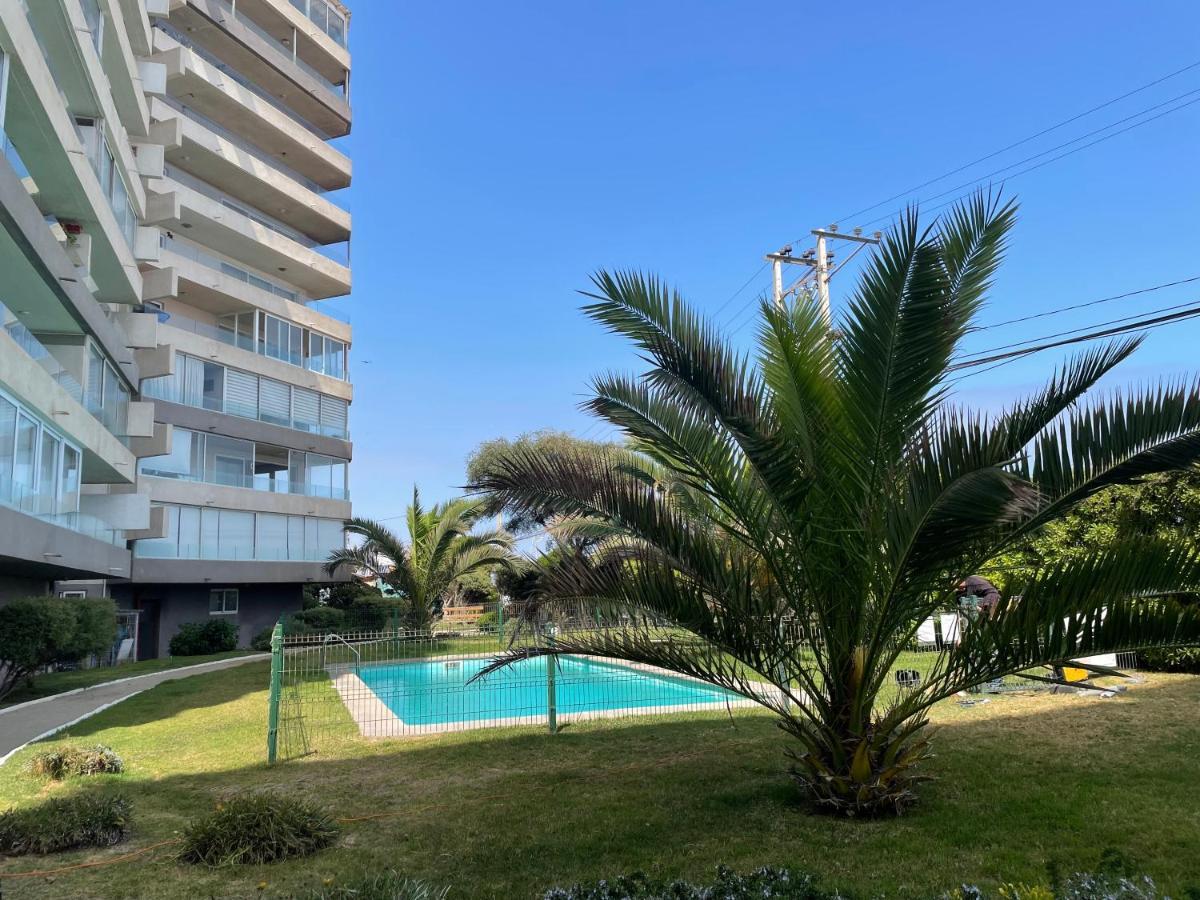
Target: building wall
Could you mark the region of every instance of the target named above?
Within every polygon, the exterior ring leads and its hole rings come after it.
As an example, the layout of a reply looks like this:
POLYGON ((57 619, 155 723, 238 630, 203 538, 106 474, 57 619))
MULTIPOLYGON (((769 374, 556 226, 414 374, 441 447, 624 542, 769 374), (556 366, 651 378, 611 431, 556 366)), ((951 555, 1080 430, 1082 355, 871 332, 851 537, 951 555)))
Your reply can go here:
POLYGON ((258 584, 233 583, 227 584, 135 584, 113 585, 111 591, 120 608, 141 610, 139 659, 163 657, 169 655, 170 640, 184 623, 205 622, 218 617, 209 613, 210 591, 214 589, 235 588, 239 590, 239 612, 235 615, 218 616, 236 623, 238 630, 238 647, 245 649, 259 632, 274 625, 283 613, 298 611, 302 606, 303 585, 294 583, 258 584))

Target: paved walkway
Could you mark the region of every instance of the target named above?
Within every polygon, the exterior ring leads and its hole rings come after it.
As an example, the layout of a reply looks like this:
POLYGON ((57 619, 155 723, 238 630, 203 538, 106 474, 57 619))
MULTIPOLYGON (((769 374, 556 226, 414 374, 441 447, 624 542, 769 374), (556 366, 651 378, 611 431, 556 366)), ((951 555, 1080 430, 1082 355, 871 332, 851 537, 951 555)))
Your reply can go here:
POLYGON ((271 659, 269 654, 262 653, 229 658, 130 677, 39 699, 0 709, 0 765, 7 761, 11 755, 29 743, 52 734, 132 696, 164 682, 248 663, 271 659))

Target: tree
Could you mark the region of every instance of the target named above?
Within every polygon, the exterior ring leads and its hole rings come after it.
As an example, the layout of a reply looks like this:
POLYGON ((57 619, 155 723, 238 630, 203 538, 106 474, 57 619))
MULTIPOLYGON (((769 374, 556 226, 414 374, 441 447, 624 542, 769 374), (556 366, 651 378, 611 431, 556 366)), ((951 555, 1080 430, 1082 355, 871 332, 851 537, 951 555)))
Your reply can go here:
POLYGON ((355 518, 346 523, 345 532, 363 538, 359 546, 331 552, 325 568, 331 574, 344 565, 369 571, 398 593, 403 607, 405 626, 412 628, 426 628, 458 582, 476 571, 509 565, 512 555, 512 538, 507 532, 491 530, 473 531, 484 512, 486 504, 482 499, 458 498, 426 509, 421 502, 418 490, 414 487, 413 500, 406 513, 410 542, 406 543, 382 524, 365 518, 355 518))
POLYGON ((605 537, 586 561, 569 558, 542 580, 548 598, 647 613, 616 629, 559 634, 553 646, 511 651, 485 672, 534 654, 592 654, 663 667, 724 687, 771 709, 788 736, 793 778, 816 807, 852 816, 900 811, 912 801, 929 748, 926 712, 937 702, 985 681, 1085 656, 1135 648, 1200 643, 1200 612, 1164 596, 1200 584, 1198 552, 1151 537, 1111 544, 1095 554, 1036 567, 1015 581, 1009 598, 943 650, 919 687, 880 702, 899 654, 912 646, 919 623, 956 599, 955 583, 1108 487, 1191 464, 1200 456, 1200 396, 1196 384, 1170 383, 1092 401, 1089 389, 1137 348, 1138 339, 1118 341, 1072 358, 1041 391, 992 416, 952 404, 953 362, 987 291, 1015 217, 1015 205, 979 195, 923 229, 914 210, 901 217, 873 254, 835 330, 809 302, 759 306, 755 349, 745 354, 656 278, 599 272, 584 312, 634 344, 650 367, 637 378, 613 374, 596 377, 588 408, 626 433, 630 450, 567 457, 517 449, 488 465, 473 485, 499 504, 605 537))
POLYGON ((0 699, 22 682, 30 680, 38 670, 54 663, 73 662, 110 649, 117 635, 115 604, 109 599, 66 599, 51 597, 34 597, 15 600, 0 608, 0 699))
MULTIPOLYGON (((475 483, 499 461, 515 453, 535 452, 542 455, 564 456, 568 457, 593 453, 619 446, 611 443, 582 439, 567 432, 545 429, 523 434, 514 440, 499 438, 481 442, 468 458, 466 466, 468 483, 475 483)), ((543 529, 546 521, 533 517, 513 514, 517 511, 498 509, 492 513, 507 512, 512 516, 506 526, 507 530, 519 536, 543 529)))

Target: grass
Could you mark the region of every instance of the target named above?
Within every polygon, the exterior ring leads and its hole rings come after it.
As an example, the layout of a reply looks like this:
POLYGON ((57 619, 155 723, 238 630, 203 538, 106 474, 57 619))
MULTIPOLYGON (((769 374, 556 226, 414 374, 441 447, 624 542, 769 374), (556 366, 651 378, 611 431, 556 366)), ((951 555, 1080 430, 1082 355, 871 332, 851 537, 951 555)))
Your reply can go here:
MULTIPOLYGON (((71 741, 109 744, 127 761, 125 775, 86 778, 86 788, 127 795, 133 803, 133 835, 128 843, 106 850, 0 862, 0 883, 8 897, 284 897, 304 894, 390 869, 452 889, 450 897, 533 898, 548 887, 641 869, 657 877, 709 878, 718 862, 746 870, 767 863, 812 870, 829 886, 902 898, 928 898, 962 882, 1043 881, 1046 862, 1056 859, 1065 870, 1093 867, 1106 846, 1122 849, 1174 896, 1200 880, 1194 849, 1200 845, 1195 786, 1200 779, 1199 677, 1156 675, 1113 698, 1007 694, 968 709, 949 702, 935 709, 937 756, 928 767, 936 777, 911 815, 896 821, 845 821, 813 816, 796 804, 782 754, 783 737, 765 714, 640 717, 575 725, 552 737, 539 728, 493 729, 392 741, 348 739, 304 759, 268 769, 263 766, 267 665, 256 663, 160 685, 73 728, 71 741), (174 862, 171 845, 118 864, 23 880, 4 877, 14 872, 118 857, 132 849, 178 838, 187 825, 222 800, 248 790, 270 790, 318 800, 342 821, 343 835, 335 847, 298 861, 211 871, 174 862)), ((35 745, 0 769, 0 806, 26 807, 82 790, 80 782, 44 783, 21 772, 35 745)))
POLYGON ((125 663, 118 666, 55 672, 36 676, 32 683, 19 686, 0 701, 0 707, 12 705, 81 688, 91 687, 119 679, 158 672, 170 669, 244 655, 249 651, 230 651, 216 654, 184 657, 170 657, 125 663))

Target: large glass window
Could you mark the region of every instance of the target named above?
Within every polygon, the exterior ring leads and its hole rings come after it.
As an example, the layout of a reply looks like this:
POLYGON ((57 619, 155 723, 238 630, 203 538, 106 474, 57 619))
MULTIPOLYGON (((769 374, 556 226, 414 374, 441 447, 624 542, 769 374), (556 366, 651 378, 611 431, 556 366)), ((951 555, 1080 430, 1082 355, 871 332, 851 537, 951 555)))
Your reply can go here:
POLYGON ((58 495, 59 485, 61 440, 47 432, 42 432, 40 446, 38 479, 39 513, 58 513, 58 495))
POLYGON ((253 483, 254 459, 254 443, 219 435, 211 434, 206 436, 205 447, 204 482, 237 487, 251 487, 253 483))
POLYGON ((287 516, 259 512, 256 516, 256 558, 271 560, 288 560, 288 539, 287 516))
POLYGON ((224 380, 225 368, 219 364, 208 362, 202 362, 202 404, 203 408, 216 411, 224 411, 224 380))
POLYGON ((229 510, 220 510, 219 535, 219 558, 235 560, 255 558, 254 545, 255 530, 254 525, 255 513, 229 510))
POLYGON ((0 498, 8 498, 13 471, 17 418, 17 407, 0 396, 0 498))
POLYGON ((74 447, 64 444, 62 456, 61 485, 59 512, 76 512, 79 507, 80 481, 80 452, 74 447))
POLYGON ((16 484, 24 487, 23 493, 28 494, 32 492, 35 486, 36 458, 39 428, 36 421, 22 414, 18 414, 17 423, 13 480, 16 484))
POLYGON ((324 561, 331 552, 344 546, 343 524, 340 520, 266 513, 256 513, 206 507, 179 506, 174 504, 156 504, 167 508, 167 534, 166 538, 138 540, 134 546, 135 556, 153 558, 193 558, 239 560, 291 560, 324 561))

